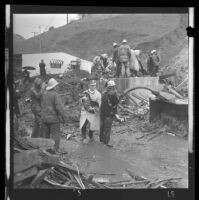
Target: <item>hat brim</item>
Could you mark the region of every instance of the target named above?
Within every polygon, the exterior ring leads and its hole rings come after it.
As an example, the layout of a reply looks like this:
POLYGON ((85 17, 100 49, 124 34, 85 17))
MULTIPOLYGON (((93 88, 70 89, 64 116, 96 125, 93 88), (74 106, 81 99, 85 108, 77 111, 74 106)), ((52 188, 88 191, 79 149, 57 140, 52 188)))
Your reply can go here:
POLYGON ((55 83, 55 84, 51 86, 47 86, 46 89, 47 90, 51 90, 52 89, 60 83, 55 83))

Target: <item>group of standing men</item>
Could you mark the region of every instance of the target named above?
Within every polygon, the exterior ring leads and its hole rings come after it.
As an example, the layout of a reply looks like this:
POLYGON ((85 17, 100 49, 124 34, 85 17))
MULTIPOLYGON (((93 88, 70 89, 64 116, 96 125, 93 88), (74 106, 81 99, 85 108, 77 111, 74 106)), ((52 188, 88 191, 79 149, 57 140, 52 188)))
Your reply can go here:
MULTIPOLYGON (((55 79, 51 78, 47 83, 40 78, 35 78, 33 86, 31 89, 31 109, 34 116, 34 123, 32 133, 32 137, 37 137, 50 138, 55 141, 54 152, 59 152, 60 140, 60 123, 66 123, 66 114, 64 111, 64 106, 61 99, 60 95, 56 91, 59 83, 55 79)), ((116 116, 117 112, 117 105, 119 101, 119 97, 116 91, 115 87, 115 83, 112 79, 107 82, 105 93, 101 94, 96 88, 96 81, 91 79, 88 90, 84 91, 83 96, 80 100, 80 105, 81 109, 80 113, 80 126, 82 137, 82 141, 85 141, 87 133, 87 126, 89 126, 89 132, 88 134, 91 141, 93 140, 93 134, 95 130, 100 132, 99 138, 101 142, 108 145, 110 140, 111 128, 113 120, 116 116)), ((17 99, 19 97, 16 95, 17 99)))
POLYGON ((113 44, 113 55, 111 63, 108 61, 111 59, 109 59, 107 54, 103 54, 99 56, 96 56, 93 60, 93 64, 91 70, 91 75, 96 78, 98 78, 105 74, 109 73, 109 75, 114 67, 114 71, 115 71, 113 76, 116 77, 122 77, 141 76, 148 75, 153 76, 157 76, 157 72, 159 71, 160 57, 156 50, 152 50, 148 55, 146 65, 147 63, 146 69, 145 69, 141 60, 141 50, 132 50, 126 40, 125 38, 120 45, 115 42, 113 44))
POLYGON ((89 131, 88 133, 90 141, 94 140, 93 139, 93 133, 94 131, 98 131, 100 132, 99 136, 100 142, 104 143, 104 144, 108 145, 110 140, 111 129, 112 123, 117 113, 117 105, 119 101, 119 97, 116 91, 115 84, 114 80, 109 80, 107 83, 105 91, 101 96, 101 94, 96 88, 96 82, 95 80, 91 80, 88 90, 84 91, 84 95, 80 100, 81 109, 80 120, 80 127, 82 135, 82 141, 84 141, 88 142, 86 138, 86 135, 87 125, 89 125, 89 131))
POLYGON ((124 39, 121 45, 120 46, 116 43, 114 41, 113 46, 113 56, 112 61, 114 62, 112 63, 116 65, 116 77, 124 76, 128 77, 132 75, 135 76, 149 75, 153 76, 157 76, 158 70, 159 72, 160 56, 156 50, 152 50, 148 55, 147 62, 147 69, 145 70, 142 63, 140 58, 141 50, 131 50, 129 45, 127 44, 127 40, 124 39), (138 64, 137 65, 137 66, 134 65, 138 64))
MULTIPOLYGON (((114 118, 117 113, 117 105, 119 101, 119 97, 116 91, 115 86, 115 82, 111 80, 107 82, 107 86, 105 91, 102 95, 96 88, 96 80, 91 80, 89 85, 89 89, 85 91, 83 96, 80 100, 81 113, 80 116, 80 126, 82 137, 81 141, 85 141, 87 134, 87 126, 89 126, 89 130, 88 134, 91 142, 93 139, 93 135, 94 131, 99 131, 100 135, 99 137, 101 142, 105 144, 109 144, 112 123, 114 118)), ((60 123, 66 123, 66 115, 62 101, 56 90, 59 83, 55 79, 51 78, 47 84, 39 78, 34 79, 34 85, 31 89, 31 109, 34 116, 34 125, 32 133, 32 137, 38 137, 51 138, 55 141, 55 145, 54 152, 58 152, 60 143, 60 123)))

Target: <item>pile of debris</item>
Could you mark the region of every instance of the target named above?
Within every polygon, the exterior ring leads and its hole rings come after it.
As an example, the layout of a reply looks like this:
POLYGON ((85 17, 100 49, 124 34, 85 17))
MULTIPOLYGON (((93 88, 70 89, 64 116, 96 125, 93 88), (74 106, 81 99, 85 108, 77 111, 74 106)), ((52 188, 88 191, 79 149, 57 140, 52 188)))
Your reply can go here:
POLYGON ((135 176, 130 170, 126 170, 131 178, 126 180, 118 181, 114 181, 110 182, 108 178, 93 177, 93 175, 89 175, 79 170, 79 167, 75 164, 69 161, 68 163, 62 162, 61 155, 54 154, 51 150, 54 143, 50 139, 36 138, 24 138, 15 136, 14 141, 14 188, 40 188, 63 189, 116 189, 139 188, 167 188, 167 185, 171 185, 182 178, 172 178, 161 180, 148 180, 144 177, 135 176))

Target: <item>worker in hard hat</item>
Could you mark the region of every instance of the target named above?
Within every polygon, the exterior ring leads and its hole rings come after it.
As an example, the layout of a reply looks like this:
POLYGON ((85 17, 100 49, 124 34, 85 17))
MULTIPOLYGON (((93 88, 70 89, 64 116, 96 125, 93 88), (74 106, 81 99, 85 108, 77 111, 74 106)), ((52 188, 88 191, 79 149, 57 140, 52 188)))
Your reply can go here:
POLYGON ((64 112, 64 106, 62 102, 61 98, 57 92, 56 91, 57 88, 59 83, 53 78, 51 78, 48 82, 46 89, 46 90, 42 96, 41 107, 42 128, 45 134, 45 137, 53 139, 55 141, 54 150, 55 153, 59 151, 60 141, 60 123, 65 123, 66 119, 66 116, 64 112))
POLYGON ((102 97, 102 101, 100 113, 101 124, 100 129, 100 142, 104 143, 104 144, 108 145, 110 140, 111 129, 112 123, 116 113, 117 113, 117 105, 119 101, 119 97, 116 91, 115 87, 115 83, 113 80, 109 80, 107 83, 106 91, 103 93, 102 97))
POLYGON ((119 65, 121 68, 121 76, 124 77, 129 77, 130 75, 129 63, 131 56, 131 51, 130 47, 127 43, 127 41, 125 38, 122 42, 122 43, 118 49, 118 55, 119 65))
POLYGON ((157 52, 157 50, 153 50, 148 54, 147 63, 147 69, 148 73, 152 76, 157 76, 157 74, 159 70, 159 66, 161 59, 160 61, 160 56, 157 52))
POLYGON ((90 101, 90 105, 88 106, 88 103, 83 101, 87 101, 88 99, 80 99, 81 110, 80 117, 80 126, 82 137, 82 139, 81 140, 86 143, 89 142, 86 140, 87 132, 86 134, 87 126, 87 125, 91 125, 89 127, 89 133, 88 133, 90 141, 93 141, 94 137, 93 135, 94 131, 99 131, 100 129, 100 116, 99 111, 101 104, 101 94, 96 88, 96 82, 95 80, 91 80, 89 84, 89 89, 84 92, 87 96, 85 97, 90 99, 88 100, 92 101, 92 104, 90 101), (84 103, 86 103, 87 105, 87 107, 86 107, 84 103))
POLYGON ((45 81, 43 84, 42 81, 40 78, 36 78, 34 81, 34 85, 31 89, 31 94, 30 92, 31 100, 31 110, 34 116, 34 123, 31 137, 40 137, 42 136, 41 127, 41 102, 42 94, 44 93, 45 87, 45 81))
POLYGON ((113 63, 116 67, 116 72, 115 77, 119 77, 119 76, 121 72, 121 66, 119 65, 118 52, 119 45, 118 44, 114 42, 113 45, 113 56, 112 61, 113 63))

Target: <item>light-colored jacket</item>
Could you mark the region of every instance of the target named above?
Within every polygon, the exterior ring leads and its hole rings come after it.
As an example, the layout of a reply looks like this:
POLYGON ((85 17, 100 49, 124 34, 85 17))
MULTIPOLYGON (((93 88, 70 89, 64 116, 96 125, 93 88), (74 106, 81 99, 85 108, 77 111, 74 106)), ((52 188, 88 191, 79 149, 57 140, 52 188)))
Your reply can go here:
POLYGON ((129 65, 130 69, 134 70, 139 71, 140 69, 139 63, 136 56, 137 53, 135 49, 135 51, 131 49, 131 56, 129 65))
MULTIPOLYGON (((100 129, 100 113, 98 112, 93 114, 88 112, 89 111, 86 111, 82 103, 81 107, 80 122, 80 129, 82 128, 86 120, 87 119, 90 123, 90 130, 95 131, 99 131, 100 129)), ((88 90, 89 94, 90 94, 91 100, 96 102, 100 105, 98 106, 101 107, 101 93, 96 90, 94 91, 96 92, 92 93, 88 90)), ((81 99, 80 102, 81 104, 81 99)))

